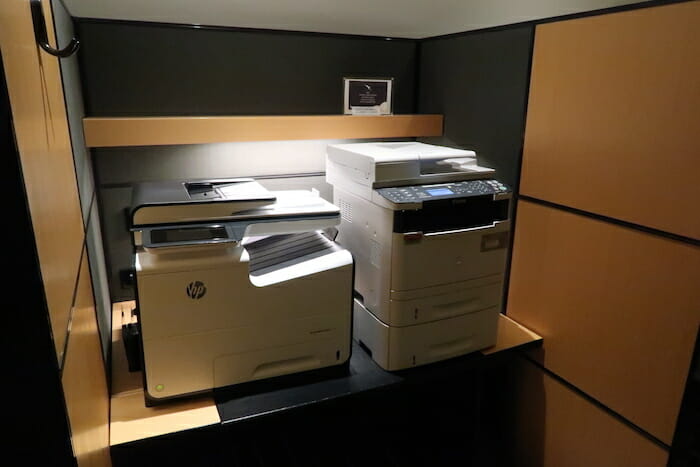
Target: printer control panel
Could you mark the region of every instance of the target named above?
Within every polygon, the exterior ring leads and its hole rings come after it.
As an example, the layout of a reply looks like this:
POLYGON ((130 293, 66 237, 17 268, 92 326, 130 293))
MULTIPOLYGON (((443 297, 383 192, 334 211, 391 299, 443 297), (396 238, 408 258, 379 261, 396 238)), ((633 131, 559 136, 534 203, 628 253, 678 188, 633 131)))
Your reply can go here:
POLYGON ((467 181, 427 185, 407 186, 384 188, 377 189, 378 193, 385 198, 390 201, 397 204, 404 203, 413 203, 437 199, 457 198, 505 193, 509 190, 505 185, 495 180, 471 180, 467 181))

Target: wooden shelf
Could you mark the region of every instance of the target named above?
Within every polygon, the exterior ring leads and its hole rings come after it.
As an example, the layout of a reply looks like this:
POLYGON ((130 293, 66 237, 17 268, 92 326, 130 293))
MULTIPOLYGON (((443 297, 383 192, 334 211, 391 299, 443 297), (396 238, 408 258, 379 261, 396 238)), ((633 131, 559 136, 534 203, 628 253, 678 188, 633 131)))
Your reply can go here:
POLYGON ((192 117, 126 117, 122 118, 94 117, 83 119, 86 147, 110 147, 197 144, 224 142, 236 142, 286 140, 402 138, 440 136, 443 131, 443 115, 348 116, 344 115, 320 115, 316 116, 214 116, 192 117))

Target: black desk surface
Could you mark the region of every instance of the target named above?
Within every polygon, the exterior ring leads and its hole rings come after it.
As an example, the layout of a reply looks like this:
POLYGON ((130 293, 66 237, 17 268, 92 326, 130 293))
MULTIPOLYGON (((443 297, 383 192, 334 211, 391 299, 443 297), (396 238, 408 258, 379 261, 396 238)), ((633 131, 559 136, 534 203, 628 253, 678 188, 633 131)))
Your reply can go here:
POLYGON ((347 364, 327 371, 302 374, 215 390, 213 399, 221 422, 112 445, 110 449, 113 466, 187 465, 192 466, 232 465, 339 466, 409 465, 430 466, 451 465, 472 466, 476 454, 487 451, 490 457, 495 449, 483 448, 498 441, 484 430, 481 402, 484 398, 482 373, 512 359, 513 351, 541 345, 541 339, 530 342, 520 342, 494 353, 478 352, 444 361, 397 372, 388 372, 379 367, 360 346, 353 342, 352 355, 347 364))
MULTIPOLYGON (((472 370, 483 364, 497 361, 502 354, 484 355, 478 352, 423 366, 395 372, 389 372, 379 367, 357 343, 353 341, 352 354, 349 364, 326 373, 297 375, 293 377, 215 390, 214 397, 219 414, 223 424, 235 423, 261 416, 274 414, 317 403, 341 398, 373 390, 399 385, 453 378, 461 373, 472 370)), ((524 345, 516 348, 521 349, 528 346, 524 345)), ((539 345, 538 341, 531 345, 539 345)))

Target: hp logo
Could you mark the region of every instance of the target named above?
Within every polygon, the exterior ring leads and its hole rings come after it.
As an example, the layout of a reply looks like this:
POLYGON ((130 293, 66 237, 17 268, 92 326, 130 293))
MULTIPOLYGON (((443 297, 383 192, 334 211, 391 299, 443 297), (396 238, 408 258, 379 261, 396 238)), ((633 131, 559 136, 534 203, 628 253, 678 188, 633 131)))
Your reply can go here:
POLYGON ((206 287, 203 282, 199 281, 195 281, 190 283, 189 283, 186 289, 187 296, 192 299, 200 299, 205 295, 206 291, 206 287))

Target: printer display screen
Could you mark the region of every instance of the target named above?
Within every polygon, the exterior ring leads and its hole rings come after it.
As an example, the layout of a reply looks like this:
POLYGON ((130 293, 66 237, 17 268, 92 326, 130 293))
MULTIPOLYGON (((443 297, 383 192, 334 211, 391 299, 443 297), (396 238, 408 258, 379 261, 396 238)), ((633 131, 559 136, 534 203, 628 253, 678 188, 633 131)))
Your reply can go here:
POLYGON ((430 195, 434 196, 449 195, 454 194, 454 192, 447 188, 436 188, 432 189, 426 189, 425 191, 429 193, 430 195))
POLYGON ((151 241, 154 243, 174 243, 188 241, 202 241, 228 238, 225 227, 190 227, 188 228, 179 228, 155 230, 151 232, 151 241))

